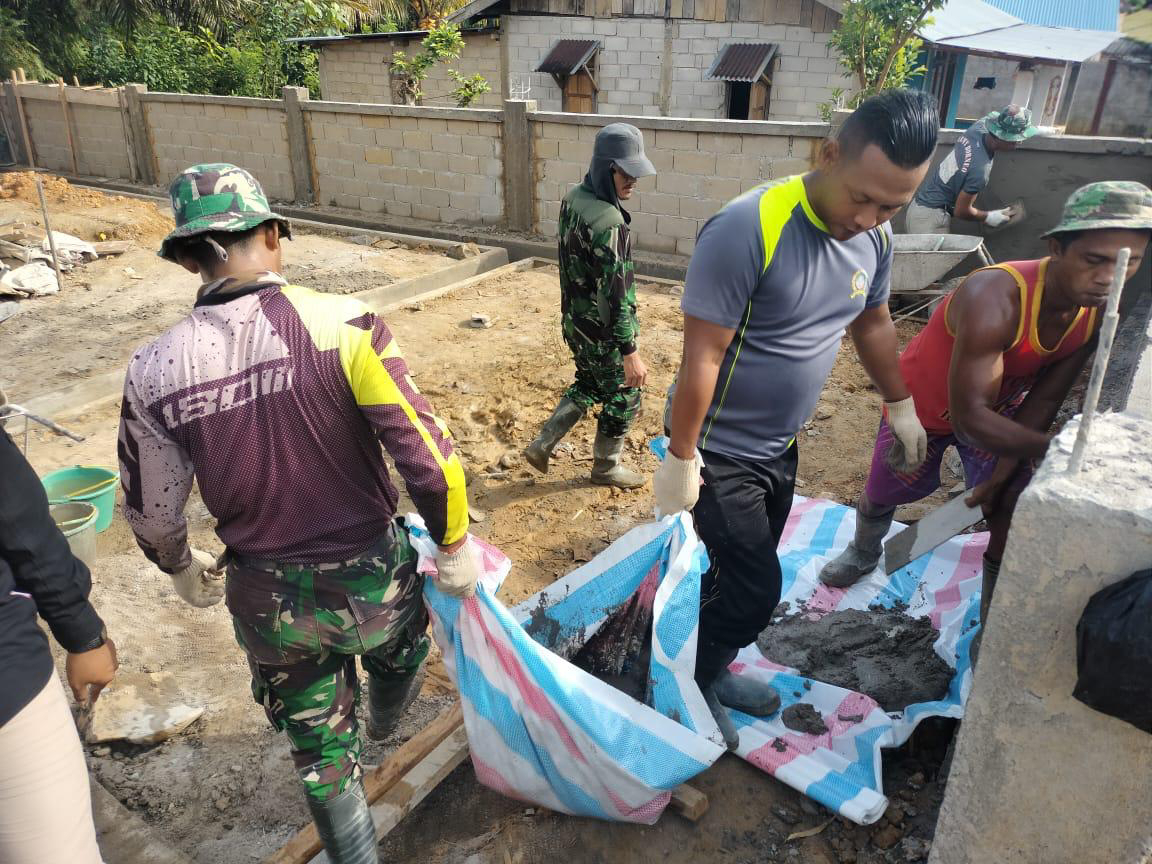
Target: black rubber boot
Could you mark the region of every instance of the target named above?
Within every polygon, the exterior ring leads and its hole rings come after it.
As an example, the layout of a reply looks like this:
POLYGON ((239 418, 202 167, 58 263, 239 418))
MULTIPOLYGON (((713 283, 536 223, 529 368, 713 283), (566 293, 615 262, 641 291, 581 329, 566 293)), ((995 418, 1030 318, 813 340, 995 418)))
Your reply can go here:
POLYGON ((646 477, 620 465, 621 454, 625 437, 611 438, 598 430, 594 444, 594 458, 591 476, 592 483, 599 485, 607 485, 625 489, 637 488, 646 482, 646 477))
POLYGON ((819 575, 820 581, 829 586, 843 588, 849 587, 874 570, 878 564, 883 550, 883 539, 891 527, 896 507, 882 508, 871 505, 863 494, 858 503, 854 538, 839 556, 825 564, 819 575))
POLYGON ((379 864, 375 830, 361 781, 357 780, 342 793, 324 803, 310 798, 308 804, 319 835, 331 864, 379 864))
POLYGON ((768 716, 779 710, 781 702, 778 692, 771 686, 750 678, 743 678, 736 676, 725 670, 713 682, 712 688, 721 704, 749 715, 761 717, 768 716))
POLYGON ((740 740, 738 732, 726 708, 720 701, 713 687, 709 686, 702 689, 705 700, 721 733, 728 750, 733 751, 738 749, 740 740))
POLYGON ((379 741, 387 738, 418 696, 425 676, 425 667, 421 666, 416 672, 409 676, 383 679, 376 676, 369 672, 368 681, 369 706, 367 732, 369 738, 379 741))
POLYGON ((544 424, 535 440, 532 441, 524 451, 525 460, 534 468, 542 473, 548 473, 550 459, 554 449, 562 439, 579 421, 584 415, 584 409, 567 397, 564 397, 544 424))

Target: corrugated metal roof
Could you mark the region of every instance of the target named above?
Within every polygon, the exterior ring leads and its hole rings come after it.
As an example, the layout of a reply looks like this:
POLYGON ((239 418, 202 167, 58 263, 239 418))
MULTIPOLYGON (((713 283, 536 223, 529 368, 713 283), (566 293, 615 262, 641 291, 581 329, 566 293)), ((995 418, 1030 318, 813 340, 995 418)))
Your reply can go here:
POLYGON ((949 0, 943 8, 932 13, 929 17, 929 23, 921 28, 919 35, 926 40, 931 41, 986 32, 1023 23, 1020 19, 1001 11, 983 0, 949 0))
POLYGON ((1023 24, 978 34, 933 40, 938 47, 964 49, 974 53, 998 55, 1026 59, 1083 62, 1103 51, 1122 34, 1115 32, 1049 27, 1023 24))
POLYGON ((719 80, 741 82, 757 82, 777 52, 777 45, 768 43, 730 43, 723 47, 705 77, 719 80))
POLYGON ((1021 19, 1026 23, 1050 27, 1061 27, 1112 32, 1118 30, 1119 16, 1119 0, 987 0, 995 7, 1021 19))
POLYGON ((598 40, 577 40, 563 39, 556 42, 535 71, 559 75, 572 75, 582 67, 598 49, 600 44, 598 40))
POLYGON ((1152 43, 1129 38, 1122 38, 1112 43, 1105 51, 1104 56, 1130 63, 1152 63, 1152 43))

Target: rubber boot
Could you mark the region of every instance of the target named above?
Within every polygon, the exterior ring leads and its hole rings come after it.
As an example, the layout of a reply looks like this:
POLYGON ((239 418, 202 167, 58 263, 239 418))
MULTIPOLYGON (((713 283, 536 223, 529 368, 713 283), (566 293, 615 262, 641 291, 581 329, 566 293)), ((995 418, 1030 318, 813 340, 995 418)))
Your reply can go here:
POLYGON ((549 469, 549 461, 556 446, 584 415, 584 409, 567 397, 563 397, 548 420, 544 424, 535 440, 532 441, 524 451, 525 460, 534 468, 542 473, 547 473, 549 469))
POLYGON ((356 780, 342 793, 327 801, 321 802, 309 797, 308 804, 314 822, 331 864, 379 864, 375 831, 361 780, 356 780))
POLYGON ((728 751, 735 751, 739 746, 739 735, 728 711, 720 701, 712 685, 702 689, 706 703, 721 733, 728 751))
POLYGON ((591 482, 598 485, 606 485, 624 489, 636 488, 647 482, 644 476, 620 465, 621 453, 625 437, 611 438, 598 430, 594 444, 594 458, 591 476, 591 482))
POLYGON ((736 676, 725 670, 714 681, 711 688, 722 705, 749 715, 763 717, 773 714, 780 708, 781 700, 775 688, 754 679, 736 676))
POLYGON ((422 665, 416 672, 408 676, 388 679, 379 678, 369 673, 368 689, 369 703, 367 734, 369 738, 379 741, 387 738, 418 696, 425 676, 425 669, 422 665))
POLYGON ((862 496, 858 504, 854 538, 839 556, 825 564, 819 575, 820 582, 831 587, 847 588, 874 570, 879 562, 883 549, 883 539, 891 527, 896 507, 886 508, 873 507, 866 497, 862 496))

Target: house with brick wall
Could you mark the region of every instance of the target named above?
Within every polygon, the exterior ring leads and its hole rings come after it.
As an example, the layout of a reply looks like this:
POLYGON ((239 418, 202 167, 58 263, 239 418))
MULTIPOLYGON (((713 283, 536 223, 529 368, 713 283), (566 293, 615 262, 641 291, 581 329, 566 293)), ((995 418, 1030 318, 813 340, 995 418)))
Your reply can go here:
MULTIPOLYGON (((465 50, 455 67, 465 74, 483 73, 494 89, 478 106, 496 105, 502 97, 534 99, 542 110, 601 114, 755 120, 817 120, 821 105, 834 99, 835 91, 852 87, 827 43, 839 20, 839 0, 473 0, 451 18, 465 28, 465 50)), ((352 35, 299 40, 318 48, 322 98, 356 102, 394 102, 387 67, 393 51, 414 49, 423 33, 352 35)))

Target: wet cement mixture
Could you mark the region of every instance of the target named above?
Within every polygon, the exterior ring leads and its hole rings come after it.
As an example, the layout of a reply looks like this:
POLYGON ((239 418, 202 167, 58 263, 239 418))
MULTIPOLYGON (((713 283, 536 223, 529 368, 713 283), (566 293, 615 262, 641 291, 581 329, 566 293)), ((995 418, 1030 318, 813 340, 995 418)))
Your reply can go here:
POLYGON ((875 699, 887 713, 902 711, 907 705, 942 698, 955 672, 933 649, 938 634, 927 617, 911 618, 900 608, 886 609, 874 607, 867 610, 839 610, 814 619, 804 611, 775 621, 760 634, 756 644, 767 659, 792 667, 817 680, 862 693, 875 699))
POLYGON ((786 727, 793 731, 814 735, 821 735, 827 732, 828 728, 821 713, 811 705, 806 703, 796 703, 782 710, 781 720, 786 727))
POLYGON ((653 621, 653 603, 660 576, 654 569, 628 600, 609 615, 600 628, 570 659, 573 664, 615 687, 638 701, 645 702, 647 698, 653 621))

